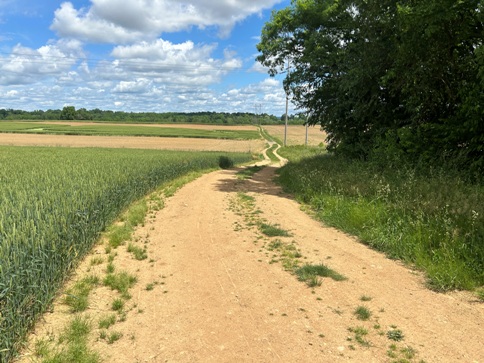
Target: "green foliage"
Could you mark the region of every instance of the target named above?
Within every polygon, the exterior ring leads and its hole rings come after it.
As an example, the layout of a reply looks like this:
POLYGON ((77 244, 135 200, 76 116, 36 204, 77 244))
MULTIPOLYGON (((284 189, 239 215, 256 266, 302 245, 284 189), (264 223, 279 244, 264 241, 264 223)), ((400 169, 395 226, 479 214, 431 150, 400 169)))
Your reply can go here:
POLYGON ((399 329, 391 329, 386 334, 388 339, 395 341, 400 341, 404 339, 404 335, 402 331, 399 329))
POLYGON ((113 331, 112 333, 111 331, 107 337, 107 342, 108 344, 112 344, 120 339, 123 335, 122 333, 113 331))
POLYGON ((299 200, 311 205, 317 216, 329 224, 359 237, 364 243, 384 252, 391 258, 397 258, 415 265, 426 272, 430 286, 435 290, 472 289, 484 285, 484 212, 484 190, 482 185, 468 182, 454 170, 446 168, 418 169, 402 163, 399 168, 387 168, 382 165, 326 155, 287 164, 282 169, 278 179, 287 191, 295 194, 299 200))
POLYGON ((133 231, 133 227, 130 224, 124 223, 120 225, 114 225, 109 229, 108 234, 108 242, 110 247, 116 248, 123 244, 130 239, 133 231))
POLYGON ((336 281, 342 281, 347 279, 340 274, 324 265, 325 264, 321 264, 315 265, 308 264, 296 269, 294 272, 300 281, 306 282, 310 287, 315 286, 321 284, 317 277, 327 277, 331 278, 336 281))
MULTIPOLYGON (((164 113, 144 112, 139 113, 96 109, 88 110, 81 108, 76 111, 74 106, 68 106, 69 110, 50 109, 46 111, 41 110, 29 111, 10 109, 0 109, 0 120, 61 120, 64 115, 71 115, 73 110, 75 116, 70 120, 90 120, 100 122, 133 123, 179 123, 228 125, 235 124, 253 124, 255 119, 260 123, 278 123, 280 119, 272 115, 264 114, 256 115, 252 113, 235 113, 213 112, 193 112, 189 113, 171 112, 164 113)), ((291 115, 290 120, 294 120, 300 122, 299 118, 291 115)))
POLYGON ((308 146, 299 145, 295 146, 287 146, 282 148, 278 150, 279 155, 286 158, 290 157, 292 161, 297 161, 301 160, 305 158, 314 157, 314 156, 326 154, 326 149, 323 147, 316 147, 308 146))
POLYGON ((123 271, 119 273, 113 273, 106 275, 103 281, 104 285, 109 287, 113 290, 117 290, 121 295, 122 297, 127 299, 130 297, 128 291, 132 286, 136 283, 137 279, 135 276, 129 275, 127 272, 123 271))
POLYGON ((145 248, 142 248, 135 245, 129 242, 127 250, 130 253, 132 253, 136 260, 142 260, 147 259, 147 252, 145 248))
POLYGON ((484 287, 480 288, 476 290, 476 295, 480 301, 484 302, 484 287))
MULTIPOLYGON (((193 171, 207 170, 217 167, 220 153, 210 153, 166 152, 146 150, 6 147, 2 146, 0 152, 0 361, 7 361, 14 355, 22 338, 39 314, 46 309, 66 275, 91 248, 104 230, 131 204, 164 183, 193 171)), ((237 163, 250 161, 251 154, 228 154, 237 163)))
POLYGON ((76 111, 74 106, 65 106, 62 111, 60 117, 61 120, 74 120, 76 117, 76 111))
POLYGON ((371 345, 369 341, 364 338, 368 335, 368 331, 366 328, 362 327, 351 327, 353 328, 348 328, 348 331, 354 334, 354 340, 357 342, 362 346, 366 347, 370 347, 371 345))
POLYGON ((115 311, 121 312, 123 309, 125 304, 124 300, 118 298, 112 301, 111 308, 114 312, 115 311))
POLYGON ((94 287, 99 283, 99 278, 95 276, 89 276, 76 282, 72 288, 70 288, 65 292, 64 303, 70 307, 72 312, 80 312, 84 311, 88 308, 89 302, 89 294, 94 287))
POLYGON ((37 357, 42 359, 42 362, 51 363, 63 363, 67 362, 78 363, 99 363, 101 360, 99 354, 96 353, 90 350, 88 346, 88 335, 91 329, 91 325, 88 319, 76 316, 65 329, 59 340, 63 344, 59 349, 52 347, 51 341, 43 340, 36 342, 35 353, 37 357))
POLYGON ((484 36, 483 6, 479 0, 464 1, 452 0, 406 1, 387 0, 294 0, 290 6, 273 13, 271 20, 264 26, 257 49, 262 53, 256 59, 268 68, 271 75, 285 73, 284 85, 298 108, 310 111, 309 124, 321 124, 328 134, 328 149, 351 157, 365 158, 378 148, 383 155, 392 154, 396 160, 403 155, 409 161, 444 162, 453 163, 472 173, 482 173, 484 169, 484 110, 482 106, 484 99, 484 47, 481 42, 484 36), (291 70, 286 72, 288 60, 291 70))
POLYGON ((116 323, 116 315, 112 314, 104 316, 100 319, 98 325, 99 329, 107 329, 116 323))
POLYGON ((355 309, 354 313, 358 320, 362 320, 364 321, 369 320, 369 319, 371 316, 371 312, 367 307, 363 306, 359 306, 355 309))
POLYGON ((145 219, 148 209, 147 201, 145 199, 141 199, 141 200, 137 202, 133 205, 131 205, 127 213, 127 215, 126 222, 133 227, 135 227, 139 225, 142 225, 145 219))
POLYGON ((290 236, 289 232, 283 229, 278 225, 276 225, 268 223, 260 222, 259 227, 260 231, 265 235, 271 237, 275 237, 279 236, 286 237, 290 236))
POLYGON ((220 156, 219 159, 219 167, 222 169, 229 169, 233 167, 234 163, 232 159, 230 157, 226 156, 220 156))

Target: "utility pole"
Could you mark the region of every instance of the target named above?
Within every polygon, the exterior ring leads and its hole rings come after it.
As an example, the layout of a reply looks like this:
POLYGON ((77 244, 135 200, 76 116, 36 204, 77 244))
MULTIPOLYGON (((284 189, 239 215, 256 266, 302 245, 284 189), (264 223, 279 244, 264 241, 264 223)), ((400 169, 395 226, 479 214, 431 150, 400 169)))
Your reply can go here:
POLYGON ((258 123, 260 127, 261 121, 261 113, 262 105, 260 104, 255 103, 254 105, 255 115, 256 119, 258 119, 258 123))
MULTIPOLYGON (((285 117, 285 121, 284 140, 284 146, 288 145, 287 144, 287 138, 288 120, 288 110, 289 94, 289 90, 287 90, 286 93, 286 100, 285 117)), ((288 56, 287 63, 287 78, 289 78, 290 74, 289 62, 289 58, 288 56)))
POLYGON ((308 125, 306 120, 305 129, 305 144, 307 147, 308 143, 308 125))

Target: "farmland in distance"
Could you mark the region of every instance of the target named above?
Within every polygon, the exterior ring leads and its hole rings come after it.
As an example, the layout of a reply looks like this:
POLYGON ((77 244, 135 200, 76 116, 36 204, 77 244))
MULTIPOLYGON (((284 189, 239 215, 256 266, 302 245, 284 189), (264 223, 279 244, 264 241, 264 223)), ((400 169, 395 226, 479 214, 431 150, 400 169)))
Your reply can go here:
MULTIPOLYGON (((178 150, 207 151, 240 152, 258 153, 263 149, 265 142, 259 135, 257 127, 248 125, 239 126, 207 125, 195 125, 179 124, 175 125, 157 124, 142 124, 130 125, 133 127, 128 129, 126 124, 110 124, 106 126, 113 132, 109 135, 91 135, 84 134, 70 135, 60 134, 16 133, 22 130, 14 125, 18 123, 0 122, 0 145, 39 146, 86 147, 128 148, 135 149, 178 150), (165 129, 177 130, 176 137, 168 137, 168 133, 162 133, 165 129), (151 135, 132 137, 135 135, 127 131, 136 131, 140 134, 151 135), (214 138, 209 136, 229 135, 233 138, 214 138), (205 135, 205 137, 188 137, 188 135, 205 135), (15 133, 5 133, 16 129, 15 133), (157 135, 165 137, 152 137, 157 135), (1 132, 2 127, 5 132, 1 132), (124 134, 119 130, 124 130, 124 134)), ((76 127, 84 126, 90 128, 99 124, 81 122, 31 122, 27 123, 21 123, 23 128, 38 129, 44 129, 45 125, 77 125, 76 127)))

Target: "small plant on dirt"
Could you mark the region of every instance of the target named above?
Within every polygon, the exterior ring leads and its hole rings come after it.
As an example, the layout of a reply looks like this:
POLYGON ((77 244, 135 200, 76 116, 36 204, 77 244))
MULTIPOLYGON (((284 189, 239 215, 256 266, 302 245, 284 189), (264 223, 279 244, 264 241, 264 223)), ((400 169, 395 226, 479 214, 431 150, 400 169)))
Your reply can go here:
POLYGON ((292 272, 298 268, 299 266, 299 260, 298 260, 295 258, 287 257, 283 257, 282 262, 283 269, 290 272, 292 272))
POLYGON ((369 320, 369 319, 371 316, 371 312, 367 307, 363 306, 359 306, 355 309, 354 313, 356 316, 358 320, 362 320, 364 321, 369 320))
POLYGON ((64 303, 70 307, 71 312, 78 312, 85 311, 88 307, 89 303, 88 301, 90 292, 99 282, 99 278, 96 276, 88 276, 76 282, 74 286, 68 289, 65 294, 64 303))
POLYGON ((117 298, 112 302, 111 307, 112 310, 115 311, 121 312, 123 310, 125 302, 121 299, 117 298))
POLYGON ((108 233, 108 240, 109 246, 113 247, 111 248, 116 248, 123 244, 131 238, 132 232, 133 230, 131 226, 125 223, 121 224, 123 225, 114 225, 110 230, 108 233))
POLYGON ((313 276, 315 275, 311 276, 305 281, 309 288, 310 287, 314 287, 321 286, 322 282, 322 280, 317 276, 313 276))
POLYGON ((283 245, 283 242, 279 239, 277 239, 269 243, 268 247, 269 248, 267 249, 271 251, 280 249, 283 245))
POLYGON ((416 357, 417 351, 413 348, 409 346, 402 348, 400 351, 406 360, 407 359, 412 359, 416 357))
POLYGON ((51 350, 50 343, 48 339, 40 339, 35 342, 34 349, 34 355, 38 358, 45 358, 51 355, 51 350))
POLYGON ((153 194, 150 197, 150 206, 151 210, 156 211, 163 209, 164 205, 164 201, 159 195, 153 194))
POLYGON ((404 339, 404 335, 402 331, 399 329, 391 329, 386 334, 388 339, 395 341, 401 341, 404 339))
POLYGON ((237 194, 239 201, 247 203, 251 206, 253 206, 254 201, 255 203, 255 199, 254 197, 249 195, 245 193, 240 192, 237 194))
POLYGON ((389 347, 389 349, 387 351, 387 356, 394 359, 398 357, 397 346, 395 344, 391 344, 389 347))
POLYGON ((147 284, 145 289, 148 291, 150 291, 154 289, 155 284, 154 283, 151 283, 147 284))
POLYGON ((348 331, 352 332, 354 335, 354 340, 360 344, 361 346, 368 347, 371 345, 369 341, 364 338, 368 334, 368 330, 363 327, 356 327, 354 328, 348 328, 348 331))
POLYGON ((59 339, 60 343, 65 345, 64 349, 54 353, 48 357, 44 357, 44 361, 49 362, 69 362, 78 363, 84 362, 95 363, 100 362, 100 358, 98 354, 90 350, 88 346, 88 337, 91 330, 91 324, 88 318, 76 316, 70 323, 61 335, 59 339))
POLYGON ((104 262, 104 258, 101 256, 96 256, 92 258, 91 258, 90 262, 91 266, 94 266, 102 264, 104 262))
POLYGON ((109 274, 104 278, 103 282, 105 286, 109 286, 113 290, 117 290, 125 300, 130 298, 128 291, 130 287, 131 287, 136 283, 137 279, 135 276, 131 275, 124 271, 121 272, 109 274))
POLYGON ((329 277, 336 281, 341 281, 346 279, 346 278, 333 270, 322 264, 317 265, 313 265, 307 264, 295 270, 295 273, 298 278, 298 280, 303 281, 307 283, 313 276, 325 277, 329 277))
POLYGON ((129 243, 127 249, 128 253, 132 253, 136 260, 143 260, 148 258, 146 249, 141 248, 131 243, 129 243))
POLYGON ((110 274, 114 273, 115 269, 115 267, 113 263, 111 262, 109 262, 106 267, 106 273, 110 274))
POLYGON ((114 314, 110 314, 110 315, 105 316, 100 319, 98 325, 99 329, 107 329, 116 323, 116 317, 114 314))
POLYGON ((367 302, 372 300, 372 297, 366 295, 362 295, 360 298, 361 301, 367 302))
POLYGON ((219 167, 222 169, 229 169, 233 167, 234 165, 234 163, 232 159, 227 156, 220 156, 219 159, 219 167))
POLYGON ((283 229, 278 225, 274 224, 270 224, 262 222, 259 225, 260 232, 269 237, 276 237, 280 236, 282 237, 286 237, 290 236, 289 232, 283 229))
POLYGON ((114 331, 107 335, 106 340, 108 344, 112 344, 120 339, 123 335, 121 332, 118 332, 114 331))

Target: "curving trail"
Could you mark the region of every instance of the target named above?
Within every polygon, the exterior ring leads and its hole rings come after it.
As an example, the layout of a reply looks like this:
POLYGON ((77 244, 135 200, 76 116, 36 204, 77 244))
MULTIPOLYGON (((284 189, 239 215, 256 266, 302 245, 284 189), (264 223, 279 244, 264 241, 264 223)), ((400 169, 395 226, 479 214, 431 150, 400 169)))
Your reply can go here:
MULTIPOLYGON (((96 329, 90 347, 99 352, 104 362, 386 362, 406 359, 410 362, 455 362, 484 363, 484 304, 477 302, 467 293, 438 294, 427 290, 421 275, 357 242, 354 238, 316 222, 303 212, 300 205, 272 182, 276 167, 267 166, 250 179, 243 181, 236 178, 236 170, 218 171, 205 175, 181 188, 175 195, 165 201, 165 207, 148 218, 146 225, 137 230, 135 239, 146 242, 149 260, 137 261, 120 246, 115 261, 117 268, 137 275, 138 281, 133 289, 125 321, 118 322, 113 329, 122 332, 123 338, 111 345, 101 340, 96 329), (346 281, 334 281, 324 277, 321 286, 310 288, 283 268, 278 251, 269 246, 278 239, 263 236, 253 223, 255 219, 278 225, 290 232, 291 237, 277 237, 282 244, 294 244, 301 253, 301 263, 323 263, 347 277, 346 281), (354 313, 358 306, 365 306, 372 312, 369 321, 360 321, 354 313), (247 209, 240 204, 240 195, 253 197, 254 207, 247 209), (400 330, 403 340, 394 341, 387 338, 387 331, 400 330), (147 290, 148 284, 154 284, 154 289, 147 290), (367 332, 358 336, 354 331, 367 332)), ((66 308, 58 301, 54 307, 54 312, 46 315, 32 339, 60 330, 67 319, 66 308)), ((116 295, 106 288, 98 288, 92 294, 89 315, 94 322, 109 311, 111 302, 116 295)), ((78 276, 95 271, 88 258, 78 271, 78 276)), ((31 361, 32 351, 26 350, 22 361, 31 361)), ((105 254, 103 246, 98 246, 92 253, 99 255, 105 254)), ((97 271, 103 271, 104 264, 97 271)))

